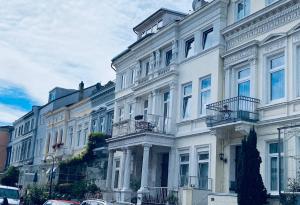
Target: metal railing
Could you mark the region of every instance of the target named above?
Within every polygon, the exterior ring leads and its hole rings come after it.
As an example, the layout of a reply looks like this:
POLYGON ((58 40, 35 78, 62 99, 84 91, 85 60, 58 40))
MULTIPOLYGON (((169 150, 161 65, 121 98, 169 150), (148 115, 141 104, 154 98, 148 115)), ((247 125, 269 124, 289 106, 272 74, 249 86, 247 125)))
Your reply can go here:
POLYGON ((167 117, 160 116, 158 115, 149 114, 145 116, 143 115, 139 115, 134 118, 136 119, 128 119, 114 124, 114 128, 113 135, 116 136, 120 136, 137 133, 145 132, 149 132, 166 134, 170 133, 171 119, 167 117))
POLYGON ((205 177, 191 176, 182 176, 180 177, 180 181, 179 183, 181 187, 189 187, 201 190, 207 190, 211 191, 212 189, 212 178, 205 177))
POLYGON ((259 99, 243 96, 236 96, 238 97, 231 98, 210 104, 206 106, 206 111, 207 115, 206 119, 206 123, 208 127, 213 127, 219 125, 238 121, 257 122, 259 119, 259 114, 257 110, 257 107, 260 101, 259 99))
POLYGON ((147 205, 152 205, 154 204, 159 205, 163 205, 170 204, 172 202, 171 204, 174 204, 174 205, 178 203, 178 191, 172 190, 167 187, 150 187, 149 186, 148 191, 149 192, 143 193, 142 200, 142 204, 147 205))
POLYGON ((137 83, 140 84, 144 83, 159 76, 163 75, 167 73, 171 70, 171 65, 167 66, 161 68, 157 68, 151 72, 147 75, 139 75, 137 79, 137 83))

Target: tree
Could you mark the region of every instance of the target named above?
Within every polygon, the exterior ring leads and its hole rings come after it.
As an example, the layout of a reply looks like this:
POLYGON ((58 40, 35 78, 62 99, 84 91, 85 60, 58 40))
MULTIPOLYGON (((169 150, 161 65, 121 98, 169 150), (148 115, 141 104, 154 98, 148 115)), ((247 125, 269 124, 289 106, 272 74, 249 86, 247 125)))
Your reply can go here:
POLYGON ((264 185, 260 172, 260 165, 262 161, 260 155, 259 151, 257 149, 257 136, 255 131, 253 127, 248 135, 247 139, 243 139, 242 144, 241 156, 238 165, 239 171, 237 179, 237 183, 238 203, 240 205, 261 205, 266 204, 267 200, 267 191, 264 185))
POLYGON ((19 174, 19 170, 15 167, 12 166, 8 168, 4 174, 4 175, 1 179, 1 183, 2 185, 11 186, 16 186, 17 182, 18 184, 19 174))

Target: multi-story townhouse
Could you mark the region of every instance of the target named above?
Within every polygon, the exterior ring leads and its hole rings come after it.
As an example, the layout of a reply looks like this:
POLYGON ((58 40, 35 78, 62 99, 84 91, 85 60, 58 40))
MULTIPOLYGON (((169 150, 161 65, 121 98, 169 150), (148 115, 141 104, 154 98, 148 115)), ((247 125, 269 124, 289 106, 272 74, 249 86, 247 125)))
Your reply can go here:
POLYGON ((110 81, 102 88, 100 92, 98 92, 94 95, 91 98, 91 105, 93 110, 91 114, 91 126, 92 132, 97 132, 104 133, 111 136, 112 134, 112 124, 114 113, 115 83, 111 81, 110 81))
POLYGON ((161 193, 163 199, 168 190, 178 190, 181 204, 189 204, 197 201, 206 204, 236 204, 236 183, 238 170, 237 163, 241 149, 241 141, 249 132, 250 128, 254 127, 258 135, 258 149, 262 158, 261 173, 265 186, 271 195, 279 195, 279 189, 287 189, 287 179, 297 177, 299 166, 300 141, 297 129, 282 132, 283 146, 278 145, 278 128, 293 123, 299 123, 299 61, 300 57, 299 40, 300 25, 299 16, 299 2, 290 0, 269 1, 251 0, 215 0, 209 3, 195 0, 193 4, 194 12, 188 15, 162 9, 152 15, 134 29, 139 39, 126 50, 112 60, 117 76, 113 136, 109 143, 109 159, 107 179, 107 188, 121 193, 121 201, 130 200, 133 191, 130 182, 139 181, 138 201, 156 198, 161 193), (278 165, 282 155, 281 166, 278 165))
POLYGON ((9 161, 11 153, 11 146, 8 146, 8 145, 11 141, 12 136, 13 128, 12 126, 0 126, 0 172, 2 172, 8 165, 9 167, 9 161))
MULTIPOLYGON (((58 163, 62 160, 68 159, 82 152, 87 144, 89 136, 92 130, 92 111, 96 109, 98 105, 96 101, 102 100, 102 104, 110 106, 113 104, 113 99, 114 83, 110 82, 103 86, 99 83, 84 89, 84 82, 80 82, 78 90, 72 90, 61 88, 56 88, 49 92, 49 102, 40 109, 38 132, 38 136, 36 142, 35 157, 35 161, 34 165, 28 168, 27 172, 32 174, 37 173, 38 175, 38 183, 43 184, 47 183, 51 169, 52 163, 54 158, 54 169, 55 173, 54 177, 54 181, 58 181, 59 177, 58 163)), ((106 128, 111 131, 111 125, 107 124, 106 128)), ((109 111, 112 112, 111 107, 109 107, 109 111)))
MULTIPOLYGON (((222 159, 219 175, 219 192, 230 193, 236 192, 236 175, 239 171, 236 164, 241 148, 241 139, 248 133, 250 128, 254 126, 258 136, 258 149, 262 158, 261 173, 264 182, 269 194, 277 196, 281 190, 287 191, 288 179, 295 179, 299 170, 300 141, 298 128, 282 129, 279 135, 278 128, 289 125, 300 123, 299 114, 300 66, 300 1, 284 0, 268 0, 264 1, 256 0, 242 0, 240 1, 231 1, 228 8, 227 27, 221 31, 225 41, 225 50, 222 56, 224 63, 223 71, 225 76, 224 91, 224 100, 213 103, 207 106, 208 117, 207 124, 216 136, 220 145, 220 159, 222 159), (279 145, 278 136, 283 139, 283 145, 279 145)), ((210 204, 223 204, 224 197, 216 194, 209 197, 210 204)), ((230 199, 236 204, 235 196, 230 199)))
POLYGON ((19 179, 19 184, 24 185, 26 178, 25 173, 26 167, 32 165, 34 157, 35 141, 37 133, 37 125, 39 110, 39 106, 33 106, 31 111, 26 114, 17 120, 13 124, 14 130, 12 134, 11 139, 8 146, 11 152, 10 157, 8 161, 10 166, 14 166, 19 168, 20 172, 19 179))
MULTIPOLYGON (((226 25, 226 12, 228 1, 216 0, 209 4, 204 1, 193 1, 194 13, 187 15, 162 8, 133 29, 138 35, 138 40, 126 50, 112 60, 117 75, 113 137, 109 141, 109 159, 107 181, 107 188, 121 193, 120 201, 129 201, 133 194, 132 182, 139 182, 138 202, 155 199, 166 202, 167 193, 171 191, 179 191, 180 198, 185 199, 186 193, 183 188, 193 187, 198 191, 197 195, 200 202, 207 199, 208 190, 215 191, 218 186, 215 178, 219 173, 219 164, 217 137, 210 134, 210 130, 206 126, 206 105, 211 102, 221 100, 223 92, 223 81, 221 56, 224 42, 221 37, 221 31, 226 25)), ((185 200, 181 204, 188 204, 185 200)))

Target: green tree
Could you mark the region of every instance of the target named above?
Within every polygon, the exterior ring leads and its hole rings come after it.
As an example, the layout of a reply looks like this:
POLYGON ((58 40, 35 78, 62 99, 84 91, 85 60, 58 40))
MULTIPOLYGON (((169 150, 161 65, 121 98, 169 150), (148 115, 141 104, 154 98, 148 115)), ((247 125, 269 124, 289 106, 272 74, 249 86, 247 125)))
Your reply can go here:
POLYGON ((259 151, 257 149, 257 136, 255 131, 253 127, 250 132, 247 138, 242 141, 242 148, 241 155, 240 159, 238 163, 239 171, 237 179, 237 183, 238 203, 240 205, 261 205, 266 204, 267 200, 267 191, 264 185, 260 172, 260 165, 262 161, 260 155, 259 151))
POLYGON ((10 167, 5 171, 4 175, 1 179, 1 183, 2 185, 11 186, 16 186, 17 182, 18 184, 19 174, 19 170, 15 167, 12 166, 10 167))

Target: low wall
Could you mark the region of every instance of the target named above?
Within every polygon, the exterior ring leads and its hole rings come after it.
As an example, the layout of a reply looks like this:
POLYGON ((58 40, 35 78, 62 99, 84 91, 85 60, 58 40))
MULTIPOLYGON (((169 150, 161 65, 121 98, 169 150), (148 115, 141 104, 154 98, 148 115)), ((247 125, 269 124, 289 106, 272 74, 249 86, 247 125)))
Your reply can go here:
POLYGON ((235 194, 225 194, 219 193, 215 193, 213 194, 209 194, 208 197, 208 205, 238 205, 237 200, 237 195, 235 194))

